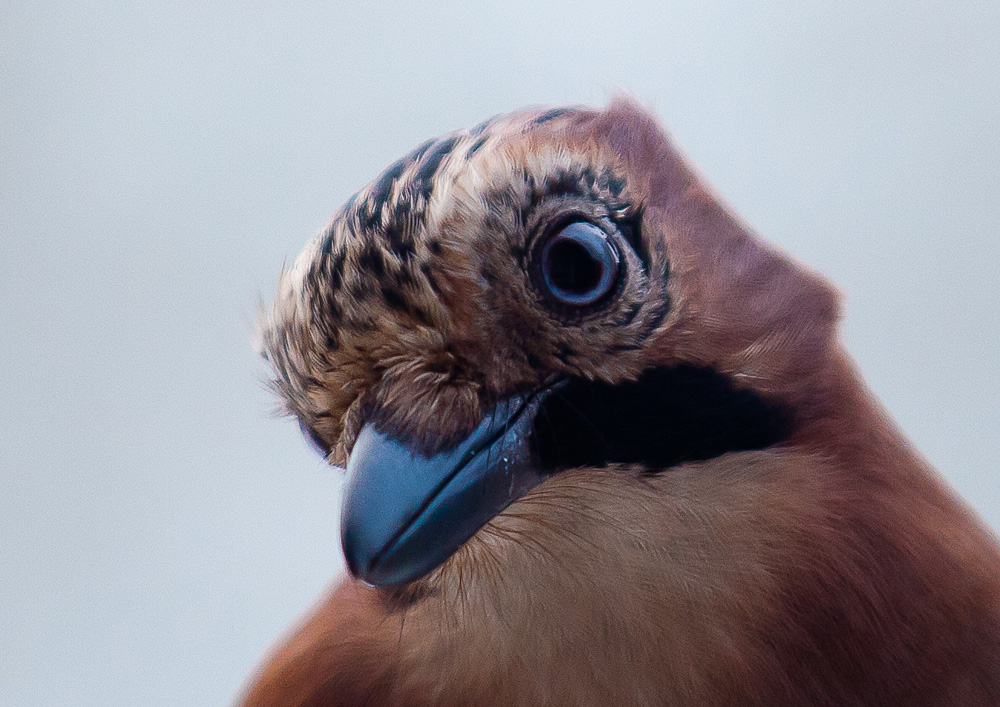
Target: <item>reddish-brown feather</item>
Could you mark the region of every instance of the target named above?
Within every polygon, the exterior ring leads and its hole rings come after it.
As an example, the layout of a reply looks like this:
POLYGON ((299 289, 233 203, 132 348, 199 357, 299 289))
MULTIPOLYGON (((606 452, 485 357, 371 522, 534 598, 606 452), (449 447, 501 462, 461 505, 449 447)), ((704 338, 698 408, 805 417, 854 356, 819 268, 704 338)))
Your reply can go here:
MULTIPOLYGON (((548 120, 536 130, 495 135, 507 160, 528 159, 556 140, 581 153, 613 163, 628 176, 630 197, 643 203, 645 232, 656 234, 670 262, 670 313, 637 353, 606 361, 586 347, 602 333, 572 339, 584 372, 603 379, 628 378, 644 368, 692 363, 713 368, 745 387, 782 402, 793 416, 794 435, 773 449, 732 453, 651 476, 631 467, 572 470, 555 475, 497 516, 440 569, 403 591, 380 590, 349 580, 340 585, 266 661, 244 696, 245 707, 516 704, 523 705, 893 705, 974 707, 1000 704, 1000 554, 994 537, 908 443, 867 390, 836 337, 837 295, 822 280, 753 238, 695 178, 649 116, 623 100, 602 111, 580 111, 548 120)), ((427 364, 413 336, 387 319, 369 334, 368 348, 324 353, 325 386, 300 394, 288 384, 293 409, 308 418, 317 404, 334 421, 325 432, 338 443, 358 397, 345 398, 342 376, 351 376, 403 411, 429 399, 464 400, 453 376, 441 375, 437 389, 412 383, 427 364), (373 382, 378 347, 395 362, 381 382, 373 382)), ((448 355, 467 362, 482 354, 480 334, 496 348, 491 357, 497 390, 528 378, 514 354, 498 344, 492 315, 467 303, 461 317, 445 325, 448 355)), ((431 434, 448 434, 469 421, 437 422, 416 412, 405 421, 431 434)), ((440 275, 454 291, 472 291, 459 254, 440 275)), ((291 371, 323 356, 280 350, 291 371)), ((454 364, 422 333, 438 373, 454 364)), ((444 232, 469 215, 470 201, 439 223, 444 232)), ((503 321, 535 315, 510 298, 503 321)), ((309 325, 293 318, 274 325, 287 335, 309 325)), ((458 417, 479 415, 473 404, 448 403, 458 417)), ((538 324, 539 342, 549 334, 538 324)))

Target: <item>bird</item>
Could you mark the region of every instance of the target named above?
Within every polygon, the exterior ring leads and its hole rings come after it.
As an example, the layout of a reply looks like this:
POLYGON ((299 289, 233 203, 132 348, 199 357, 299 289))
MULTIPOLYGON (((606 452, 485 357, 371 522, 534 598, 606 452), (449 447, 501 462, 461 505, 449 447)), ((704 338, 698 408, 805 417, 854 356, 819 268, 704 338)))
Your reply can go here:
POLYGON ((651 112, 625 96, 601 106, 536 107, 505 114, 421 144, 350 198, 280 277, 275 301, 262 312, 258 343, 284 407, 331 466, 346 468, 340 533, 348 572, 263 660, 238 699, 244 707, 535 705, 983 706, 1000 704, 1000 549, 992 532, 914 448, 867 386, 839 337, 840 295, 826 279, 766 242, 735 216, 686 160, 651 112))

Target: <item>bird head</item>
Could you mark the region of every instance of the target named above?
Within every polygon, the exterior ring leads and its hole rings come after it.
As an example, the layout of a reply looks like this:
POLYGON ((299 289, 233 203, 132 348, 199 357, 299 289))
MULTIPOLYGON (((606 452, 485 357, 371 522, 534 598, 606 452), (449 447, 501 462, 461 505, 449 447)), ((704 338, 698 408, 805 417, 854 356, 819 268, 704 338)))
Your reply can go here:
POLYGON ((653 475, 684 463, 788 443, 823 403, 815 385, 833 355, 837 297, 822 281, 750 236, 687 167, 652 117, 628 101, 617 100, 604 111, 577 107, 516 112, 428 141, 392 165, 336 212, 330 224, 281 277, 277 301, 263 319, 262 350, 276 371, 275 384, 287 407, 330 463, 348 467, 341 532, 350 571, 375 585, 399 585, 418 579, 446 562, 469 538, 537 485, 567 471, 653 475))
POLYGON ((269 662, 247 704, 996 704, 1000 658, 1000 557, 993 537, 935 476, 871 397, 837 339, 838 296, 822 279, 762 242, 728 213, 677 153, 652 116, 624 99, 605 108, 534 109, 503 115, 421 145, 348 200, 280 280, 278 299, 264 315, 261 342, 285 405, 330 463, 347 469, 341 533, 352 581, 343 583, 269 662))

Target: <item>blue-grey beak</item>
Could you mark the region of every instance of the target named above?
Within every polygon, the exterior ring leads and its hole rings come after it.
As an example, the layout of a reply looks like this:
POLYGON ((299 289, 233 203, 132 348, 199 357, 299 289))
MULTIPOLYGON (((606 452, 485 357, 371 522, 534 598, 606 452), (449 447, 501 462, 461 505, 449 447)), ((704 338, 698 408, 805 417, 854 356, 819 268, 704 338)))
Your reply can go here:
POLYGON ((344 495, 341 532, 344 551, 350 573, 371 584, 382 586, 403 584, 418 579, 440 565, 487 522, 543 479, 532 461, 530 437, 535 414, 549 390, 525 396, 514 396, 499 403, 465 439, 452 449, 428 457, 366 424, 358 436, 347 465, 348 480, 344 495))

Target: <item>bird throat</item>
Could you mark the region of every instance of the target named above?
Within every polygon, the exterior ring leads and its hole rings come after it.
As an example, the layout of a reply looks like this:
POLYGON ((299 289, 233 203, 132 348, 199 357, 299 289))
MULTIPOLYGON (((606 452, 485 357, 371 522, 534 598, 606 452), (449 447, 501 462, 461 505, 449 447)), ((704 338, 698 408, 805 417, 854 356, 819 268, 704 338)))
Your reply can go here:
POLYGON ((685 462, 706 460, 731 452, 766 448, 787 439, 791 431, 790 418, 783 409, 751 390, 735 388, 727 377, 709 368, 679 366, 649 370, 635 381, 615 384, 575 379, 554 387, 541 406, 534 420, 532 437, 533 453, 541 469, 550 472, 579 467, 601 467, 616 464, 642 465, 648 473, 657 473, 685 462))

